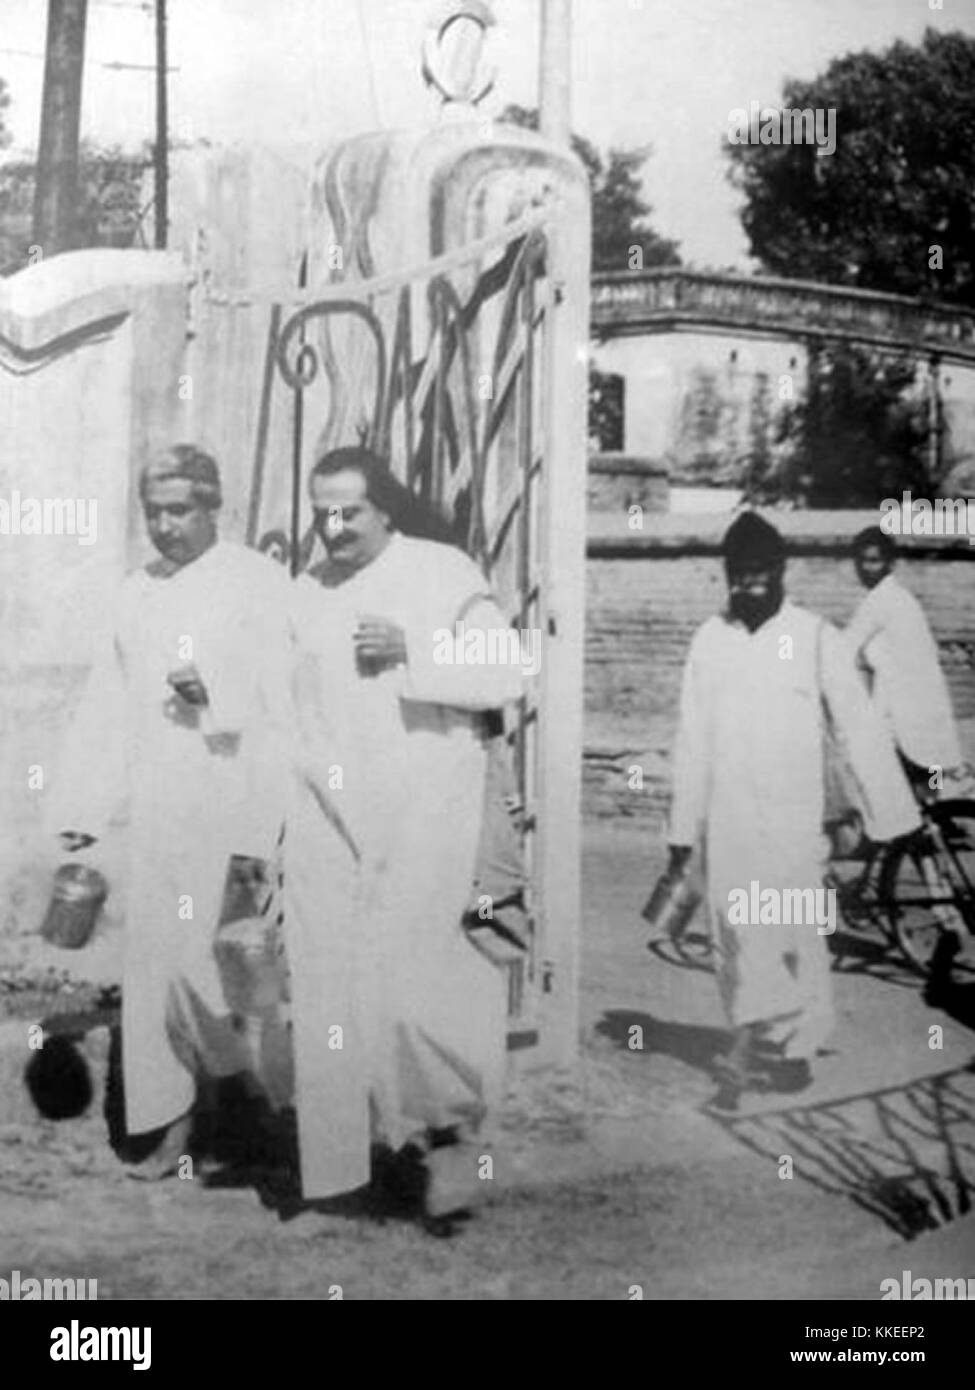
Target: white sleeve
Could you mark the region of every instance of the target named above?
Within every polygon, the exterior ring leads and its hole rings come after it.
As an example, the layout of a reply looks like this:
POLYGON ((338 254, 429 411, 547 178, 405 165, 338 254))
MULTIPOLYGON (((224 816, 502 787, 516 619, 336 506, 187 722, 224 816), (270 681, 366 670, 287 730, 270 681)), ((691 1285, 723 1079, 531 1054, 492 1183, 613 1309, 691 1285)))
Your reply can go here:
POLYGON ((357 794, 358 770, 355 751, 342 717, 343 706, 351 698, 357 679, 351 657, 351 640, 331 646, 327 668, 316 629, 321 621, 321 594, 301 577, 293 586, 290 621, 292 657, 289 688, 286 704, 292 724, 288 741, 291 774, 312 795, 320 811, 358 858, 358 835, 364 811, 357 794))
POLYGON ((894 744, 866 692, 841 635, 829 623, 824 623, 821 642, 821 677, 824 696, 846 756, 860 785, 867 833, 875 840, 884 841, 914 831, 920 824, 918 807, 898 759, 894 744))
POLYGON ((290 693, 287 664, 290 642, 290 581, 274 561, 253 555, 253 564, 225 575, 224 584, 230 586, 232 618, 219 639, 198 656, 196 663, 207 694, 207 704, 201 715, 200 730, 207 735, 238 734, 248 727, 259 708, 273 721, 276 731, 287 716, 285 701, 290 693))
POLYGON ((521 696, 527 676, 537 673, 543 659, 541 633, 535 630, 525 636, 507 624, 499 608, 487 594, 473 594, 449 624, 433 629, 429 623, 414 625, 406 633, 407 661, 401 695, 404 700, 437 704, 473 711, 497 709, 521 696))
POLYGON ((884 629, 884 616, 877 603, 868 596, 861 603, 844 630, 844 634, 855 655, 863 653, 867 645, 884 629))
POLYGON ((674 750, 673 789, 669 820, 668 843, 679 846, 692 846, 697 842, 705 821, 709 780, 709 749, 707 707, 704 678, 700 654, 700 635, 693 640, 683 671, 679 709, 679 721, 674 750))

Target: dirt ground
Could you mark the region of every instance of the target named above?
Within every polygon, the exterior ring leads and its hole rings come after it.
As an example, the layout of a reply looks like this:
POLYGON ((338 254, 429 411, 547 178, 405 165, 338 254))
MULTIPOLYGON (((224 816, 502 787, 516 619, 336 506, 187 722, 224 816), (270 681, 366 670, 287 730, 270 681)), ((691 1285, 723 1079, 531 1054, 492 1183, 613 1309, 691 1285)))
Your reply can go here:
POLYGON ((0 1274, 98 1279, 98 1298, 579 1299, 878 1299, 880 1280, 908 1268, 928 1277, 975 1277, 975 1082, 973 1037, 975 977, 963 975, 941 1009, 924 1004, 919 981, 884 957, 874 943, 851 941, 835 980, 839 1021, 831 1052, 820 1060, 813 1088, 797 1097, 759 1098, 723 1117, 708 1107, 715 1090, 709 1064, 724 1042, 714 979, 708 972, 671 965, 648 952, 639 911, 657 866, 641 839, 604 833, 589 835, 584 864, 583 1050, 573 1074, 521 1074, 512 1084, 496 1150, 488 1204, 450 1240, 436 1240, 406 1220, 379 1220, 356 1198, 312 1210, 293 1201, 276 1170, 197 1164, 192 1178, 145 1186, 127 1179, 109 1148, 98 1107, 78 1120, 42 1121, 24 1111, 0 1128, 0 1274), (934 1026, 942 1028, 941 1047, 931 1046, 934 1026))

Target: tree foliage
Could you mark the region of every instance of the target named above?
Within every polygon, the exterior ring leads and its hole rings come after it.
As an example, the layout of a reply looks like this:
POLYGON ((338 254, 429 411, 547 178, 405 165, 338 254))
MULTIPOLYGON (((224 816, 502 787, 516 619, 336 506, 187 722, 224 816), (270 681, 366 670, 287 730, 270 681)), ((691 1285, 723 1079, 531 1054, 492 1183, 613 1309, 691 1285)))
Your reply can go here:
POLYGON ((881 53, 856 52, 837 59, 813 80, 785 82, 782 108, 835 108, 836 153, 818 152, 815 144, 729 144, 731 182, 744 194, 742 221, 754 255, 766 272, 975 306, 975 39, 958 32, 944 33, 928 28, 919 47, 899 41, 881 53))
MULTIPOLYGON (((681 264, 677 242, 660 236, 648 223, 653 209, 644 199, 638 170, 650 153, 648 148, 628 150, 610 149, 605 158, 587 138, 573 133, 570 143, 589 176, 592 212, 592 271, 626 271, 681 264)), ((604 450, 620 450, 623 443, 623 384, 621 378, 589 368, 588 427, 591 445, 604 450)), ((510 103, 502 112, 500 119, 527 129, 539 130, 539 111, 510 103)))
POLYGON ((10 144, 11 137, 6 125, 6 112, 10 104, 10 97, 6 82, 0 76, 0 150, 10 144))
MULTIPOLYGON (((127 154, 117 147, 98 148, 83 141, 79 161, 80 210, 78 222, 79 246, 131 247, 137 238, 142 210, 142 193, 145 171, 151 161, 147 150, 139 154, 127 154)), ((32 217, 36 167, 33 161, 17 160, 0 165, 0 269, 9 272, 27 263, 32 237, 32 217)))
POLYGON ((880 352, 853 343, 828 343, 810 353, 805 397, 779 414, 770 429, 761 428, 744 463, 742 481, 748 500, 758 503, 789 501, 811 507, 872 507, 906 489, 927 496, 937 482, 929 476, 927 445, 927 403, 916 387, 916 365, 908 356, 880 352))
MULTIPOLYGON (((604 158, 592 143, 578 134, 572 134, 572 148, 588 172, 592 201, 592 267, 594 271, 619 271, 681 264, 678 243, 658 235, 649 224, 652 208, 643 197, 639 169, 650 153, 649 148, 627 150, 610 149, 604 158), (638 257, 632 254, 637 247, 640 253, 638 257)), ((535 131, 539 126, 539 115, 537 110, 510 103, 501 114, 501 120, 535 131)))

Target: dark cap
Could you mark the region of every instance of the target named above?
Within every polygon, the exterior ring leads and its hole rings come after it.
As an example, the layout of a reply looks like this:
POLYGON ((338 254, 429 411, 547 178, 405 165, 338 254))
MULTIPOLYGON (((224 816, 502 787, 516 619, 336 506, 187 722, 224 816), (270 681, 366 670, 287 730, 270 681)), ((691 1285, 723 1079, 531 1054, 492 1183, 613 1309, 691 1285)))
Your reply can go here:
POLYGON ((726 532, 722 544, 722 551, 727 569, 734 570, 748 566, 763 567, 783 563, 786 557, 786 544, 779 531, 755 512, 747 511, 738 516, 726 532))

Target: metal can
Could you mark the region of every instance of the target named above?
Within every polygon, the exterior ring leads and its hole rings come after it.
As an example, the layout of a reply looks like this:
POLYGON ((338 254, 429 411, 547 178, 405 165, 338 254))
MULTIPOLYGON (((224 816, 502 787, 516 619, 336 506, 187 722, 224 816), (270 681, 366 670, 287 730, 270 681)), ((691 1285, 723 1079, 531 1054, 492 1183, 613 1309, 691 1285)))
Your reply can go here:
POLYGON ((686 874, 675 877, 665 872, 658 880, 642 912, 644 918, 658 934, 675 939, 684 932, 701 903, 703 895, 686 874))
POLYGON ((283 925, 276 917, 265 916, 238 919, 218 927, 214 943, 214 951, 227 1004, 231 1011, 244 1017, 257 1016, 282 1004, 288 1000, 289 982, 283 935, 283 925))
POLYGON ((77 949, 83 947, 91 936, 99 914, 108 894, 108 885, 103 875, 91 866, 75 863, 60 865, 55 874, 51 899, 40 930, 42 936, 51 943, 66 949, 77 949))

